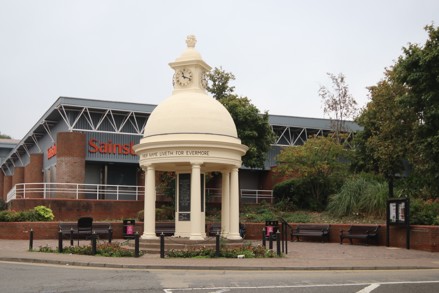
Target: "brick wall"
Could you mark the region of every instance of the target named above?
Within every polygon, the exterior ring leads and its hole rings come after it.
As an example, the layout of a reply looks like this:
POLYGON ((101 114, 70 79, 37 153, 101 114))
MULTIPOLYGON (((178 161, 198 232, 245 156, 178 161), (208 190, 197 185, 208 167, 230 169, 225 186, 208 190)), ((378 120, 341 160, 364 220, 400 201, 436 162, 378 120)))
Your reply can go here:
POLYGON ((43 154, 41 153, 35 153, 30 155, 30 160, 29 164, 25 166, 24 171, 24 182, 27 183, 36 183, 43 182, 43 154))
POLYGON ((4 189, 3 191, 4 181, 4 174, 0 169, 0 199, 6 200, 4 199, 6 199, 6 195, 4 195, 4 189))
POLYGON ((122 201, 100 200, 82 200, 60 199, 17 199, 11 201, 11 209, 18 211, 29 210, 39 205, 43 205, 51 208, 55 216, 55 221, 67 221, 76 220, 80 217, 87 216, 91 216, 97 221, 128 218, 136 218, 138 212, 144 209, 144 205, 143 201, 122 201))
MULTIPOLYGON (((61 132, 57 134, 57 151, 56 158, 57 156, 56 169, 56 183, 85 183, 85 159, 86 153, 85 148, 86 138, 85 134, 77 132, 61 132)), ((60 197, 72 197, 75 195, 69 194, 56 194, 60 197)))
MULTIPOLYGON (((25 240, 29 239, 29 232, 32 227, 34 234, 34 239, 57 239, 58 235, 58 221, 52 222, 32 222, 10 223, 2 223, 0 226, 0 239, 20 239, 25 240)), ((439 240, 439 226, 421 226, 413 225, 411 228, 411 249, 433 252, 439 252, 439 248, 437 244, 439 240)), ((405 248, 405 230, 397 228, 395 230, 392 225, 390 234, 391 236, 390 247, 394 247, 405 248)), ((246 231, 247 229, 246 239, 256 240, 261 239, 261 232, 264 226, 264 223, 246 223, 246 231)), ((350 225, 346 224, 335 224, 330 226, 330 242, 339 243, 339 231, 348 229, 350 225)), ((123 225, 122 220, 110 222, 113 229, 113 235, 115 239, 121 239, 123 235, 123 225)), ((381 229, 379 237, 379 246, 385 246, 385 233, 386 229, 384 225, 381 229)), ((143 233, 143 222, 136 222, 135 232, 143 233)), ((305 241, 321 241, 310 238, 305 241)), ((350 245, 347 240, 343 245, 350 245)), ((290 241, 288 245, 295 246, 290 241)), ((292 223, 293 228, 296 224, 292 223)))
POLYGON ((15 167, 14 169, 14 173, 12 177, 12 187, 20 183, 24 183, 24 167, 15 167))
MULTIPOLYGON (((30 155, 30 160, 29 164, 24 167, 24 183, 39 183, 44 182, 43 177, 43 153, 35 153, 30 155)), ((43 198, 43 192, 37 191, 35 190, 39 189, 41 190, 43 188, 43 184, 33 184, 30 188, 34 189, 35 191, 30 192, 26 194, 26 197, 35 198, 43 198)))
POLYGON ((12 187, 12 176, 4 176, 3 185, 3 194, 5 201, 6 199, 7 195, 10 190, 12 187))

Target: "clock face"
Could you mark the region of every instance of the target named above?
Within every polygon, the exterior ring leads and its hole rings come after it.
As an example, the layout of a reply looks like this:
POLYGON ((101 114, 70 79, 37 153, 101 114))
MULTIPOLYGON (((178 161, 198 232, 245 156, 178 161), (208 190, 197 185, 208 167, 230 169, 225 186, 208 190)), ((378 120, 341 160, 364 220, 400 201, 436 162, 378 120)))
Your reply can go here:
POLYGON ((201 84, 204 89, 206 89, 208 84, 207 77, 206 73, 202 73, 201 80, 201 84))
POLYGON ((190 84, 192 80, 192 73, 189 69, 185 68, 178 70, 175 75, 175 82, 181 86, 186 86, 190 84))

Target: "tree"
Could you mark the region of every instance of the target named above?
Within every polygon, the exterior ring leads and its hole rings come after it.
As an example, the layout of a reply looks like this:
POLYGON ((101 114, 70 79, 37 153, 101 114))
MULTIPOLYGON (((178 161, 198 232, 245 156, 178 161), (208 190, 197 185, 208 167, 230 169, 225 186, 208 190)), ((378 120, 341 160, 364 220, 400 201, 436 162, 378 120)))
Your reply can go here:
POLYGON ((226 72, 221 68, 215 68, 207 74, 207 76, 210 82, 207 87, 207 91, 211 93, 216 100, 220 100, 225 97, 227 97, 233 94, 235 87, 230 85, 230 81, 235 80, 235 76, 232 73, 226 72))
POLYGON ((424 184, 425 188, 429 189, 432 195, 438 196, 439 192, 439 84, 439 28, 429 25, 424 28, 428 34, 428 38, 424 45, 410 44, 403 49, 403 55, 399 57, 394 67, 396 81, 406 87, 408 91, 401 97, 401 106, 408 111, 413 111, 417 118, 412 144, 413 150, 410 154, 410 160, 418 174, 422 174, 421 178, 425 180, 424 184))
POLYGON ((0 132, 0 138, 3 139, 11 139, 11 137, 9 135, 3 134, 0 132))
POLYGON ((365 128, 355 138, 356 154, 354 162, 362 162, 362 169, 366 171, 373 171, 382 175, 387 180, 389 188, 389 196, 393 198, 393 185, 395 177, 402 174, 405 168, 403 163, 407 156, 408 152, 411 148, 411 141, 413 125, 416 119, 411 110, 401 107, 401 98, 408 89, 394 80, 394 72, 391 68, 385 71, 385 78, 375 85, 368 88, 370 93, 371 100, 359 116, 356 121, 365 128))
POLYGON ((320 86, 319 93, 322 99, 324 109, 324 113, 328 115, 331 120, 331 124, 338 142, 341 142, 341 138, 340 134, 345 131, 345 121, 348 119, 354 119, 354 117, 357 112, 357 102, 349 92, 349 90, 345 80, 345 76, 341 73, 337 76, 331 73, 327 73, 332 82, 332 91, 325 86, 320 86))
POLYGON ((358 151, 357 162, 362 162, 363 167, 368 167, 384 175, 389 183, 389 192, 392 197, 393 178, 404 170, 403 161, 409 161, 412 172, 407 179, 411 181, 410 190, 425 197, 437 197, 439 192, 439 128, 439 29, 432 26, 425 26, 430 37, 423 46, 416 44, 410 44, 404 49, 402 54, 391 68, 385 72, 385 78, 376 85, 369 88, 371 95, 371 101, 357 120, 360 125, 364 126, 364 131, 356 137, 360 140, 358 151))
POLYGON ((222 68, 215 68, 208 74, 208 78, 211 84, 207 88, 209 92, 213 94, 214 98, 221 102, 230 113, 236 125, 238 136, 243 144, 248 146, 249 148, 246 154, 242 159, 245 166, 252 168, 263 168, 266 157, 272 143, 274 142, 275 136, 271 128, 268 118, 268 112, 260 113, 256 106, 255 107, 247 97, 239 97, 234 94, 234 87, 229 85, 229 82, 235 79, 234 74, 225 72, 222 68))
POLYGON ((315 200, 322 203, 326 203, 327 198, 332 190, 332 185, 337 182, 346 177, 349 166, 347 162, 349 159, 350 151, 346 149, 334 139, 329 137, 316 136, 307 140, 302 146, 291 146, 283 149, 277 158, 278 165, 275 170, 279 175, 286 178, 297 177, 305 178, 307 177, 311 179, 311 192, 315 200))

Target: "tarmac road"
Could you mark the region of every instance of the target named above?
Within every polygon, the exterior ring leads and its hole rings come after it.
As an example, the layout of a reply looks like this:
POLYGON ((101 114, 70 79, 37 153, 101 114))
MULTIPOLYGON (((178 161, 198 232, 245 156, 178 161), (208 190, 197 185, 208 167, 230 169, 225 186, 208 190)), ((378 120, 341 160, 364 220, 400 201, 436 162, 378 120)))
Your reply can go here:
POLYGON ((57 265, 18 263, 0 262, 0 293, 32 292, 159 292, 172 293, 195 292, 199 293, 212 292, 252 293, 267 292, 305 292, 309 293, 318 292, 340 293, 349 292, 365 293, 369 292, 378 293, 439 292, 439 269, 407 270, 360 270, 340 271, 336 270, 322 271, 280 271, 276 270, 264 271, 229 270, 193 270, 119 269, 57 265))

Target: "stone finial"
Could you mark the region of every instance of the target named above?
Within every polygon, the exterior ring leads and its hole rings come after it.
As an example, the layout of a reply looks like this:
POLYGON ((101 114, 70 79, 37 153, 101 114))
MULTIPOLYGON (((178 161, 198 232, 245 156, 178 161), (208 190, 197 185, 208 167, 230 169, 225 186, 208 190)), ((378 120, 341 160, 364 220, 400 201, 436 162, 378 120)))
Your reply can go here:
POLYGON ((194 48, 196 44, 197 41, 195 35, 188 35, 186 41, 187 47, 194 48))

